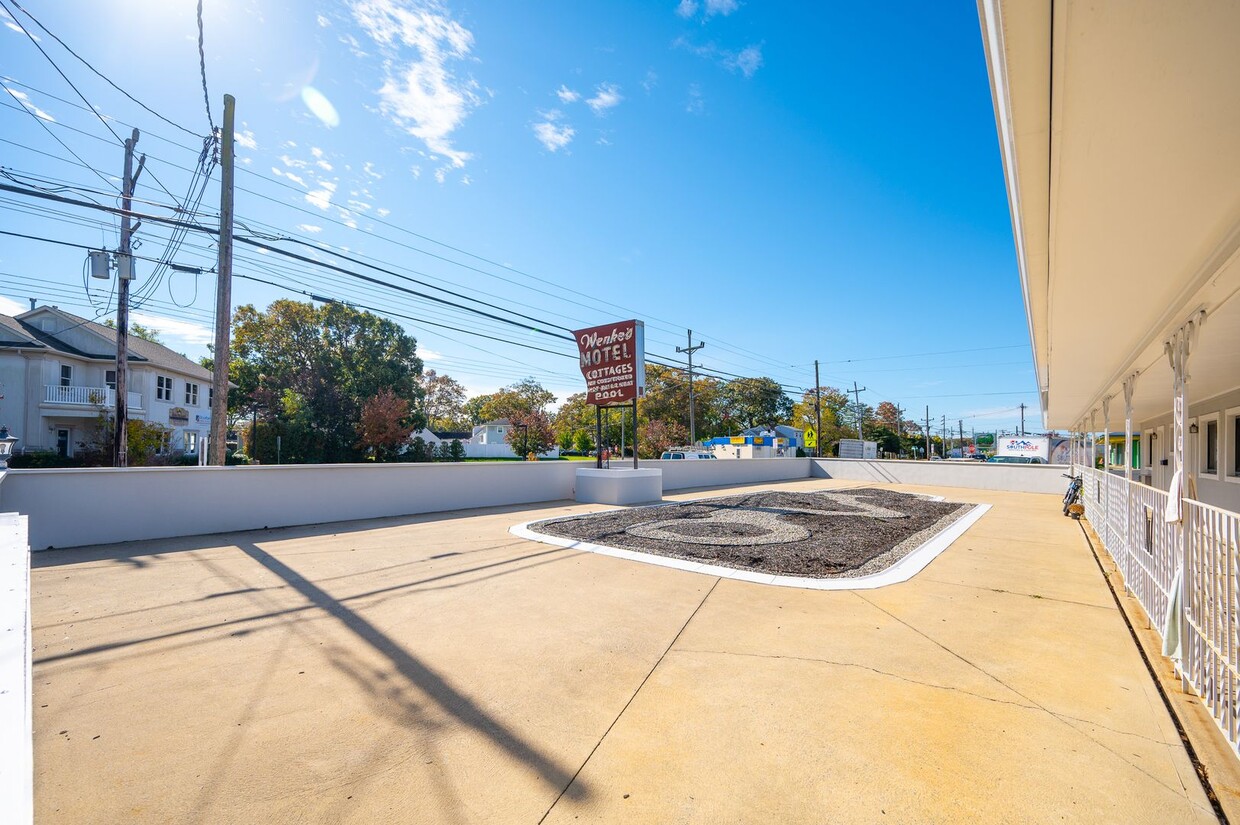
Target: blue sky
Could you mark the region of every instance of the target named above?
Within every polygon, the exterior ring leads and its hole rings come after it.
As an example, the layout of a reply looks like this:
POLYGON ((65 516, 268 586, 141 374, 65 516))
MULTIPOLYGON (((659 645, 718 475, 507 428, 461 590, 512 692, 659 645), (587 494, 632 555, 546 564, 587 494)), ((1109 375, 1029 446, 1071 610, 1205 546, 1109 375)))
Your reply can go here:
MULTIPOLYGON (((917 416, 965 418, 965 428, 1012 427, 1022 400, 1036 409, 1036 394, 975 4, 805 4, 712 0, 606 4, 367 0, 350 3, 206 0, 204 13, 206 72, 214 123, 220 123, 223 93, 237 97, 238 215, 253 232, 292 236, 380 261, 398 273, 573 329, 633 316, 647 322, 648 351, 671 361, 688 328, 708 345, 696 357, 705 367, 733 374, 768 375, 791 388, 812 386, 814 359, 822 361, 823 383, 867 386, 866 402, 896 401, 917 416)), ((164 205, 187 188, 199 140, 138 107, 106 84, 6 0, 0 40, 0 164, 24 181, 105 190, 106 183, 70 155, 112 179, 121 171, 122 148, 15 24, 28 27, 67 76, 123 136, 136 125, 149 162, 138 195, 164 205)), ((95 2, 25 0, 22 5, 98 70, 159 114, 199 135, 207 132, 193 1, 147 0, 104 13, 95 2)), ((397 317, 417 338, 427 365, 482 393, 530 374, 562 397, 583 388, 574 360, 520 347, 523 343, 571 353, 568 343, 245 249, 236 272, 501 339, 504 343, 397 317)), ((91 316, 109 311, 107 282, 83 287, 81 250, 0 236, 0 311, 12 311, 33 297, 91 316)), ((147 301, 136 312, 190 356, 204 355, 213 313, 212 275, 168 274, 136 285, 147 301)), ((69 207, 71 222, 22 196, 0 193, 2 228, 83 244, 115 246, 114 220, 69 207)), ((175 257, 179 263, 210 268, 214 253, 210 239, 191 234, 175 257)), ((238 278, 233 302, 265 305, 287 291, 238 278)), ((147 224, 140 254, 161 255, 167 230, 147 224)), ((218 206, 218 171, 202 204, 207 223, 218 206)), ((274 245, 329 260, 325 252, 279 241, 274 245)))

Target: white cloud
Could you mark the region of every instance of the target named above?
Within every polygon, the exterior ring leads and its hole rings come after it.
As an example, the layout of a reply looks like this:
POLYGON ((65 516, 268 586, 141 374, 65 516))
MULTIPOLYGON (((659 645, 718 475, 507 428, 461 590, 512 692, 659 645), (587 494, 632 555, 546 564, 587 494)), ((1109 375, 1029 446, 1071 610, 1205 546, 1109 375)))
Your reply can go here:
POLYGON ((366 212, 372 209, 372 205, 363 201, 352 199, 348 199, 346 202, 349 208, 358 212, 366 212))
POLYGON ((234 137, 235 143, 243 148, 250 150, 255 150, 258 148, 254 133, 250 130, 245 130, 241 132, 234 132, 234 137))
POLYGON ((699 7, 698 3, 693 0, 681 0, 676 9, 676 13, 683 18, 687 19, 693 17, 696 13, 699 7))
POLYGON ((568 89, 567 86, 562 84, 560 88, 555 93, 563 103, 572 103, 578 101, 581 96, 578 92, 568 89))
POLYGON ((642 83, 644 89, 648 94, 658 85, 658 74, 652 69, 647 71, 642 83))
POLYGON ((705 0, 705 14, 707 18, 716 15, 727 16, 733 13, 739 8, 739 4, 738 0, 705 0))
POLYGON ((418 356, 424 361, 435 361, 442 360, 444 356, 437 351, 425 348, 418 348, 418 356))
POLYGON ((682 36, 673 42, 673 47, 682 48, 699 57, 713 61, 734 72, 739 71, 747 78, 751 78, 763 64, 762 49, 761 44, 749 45, 739 51, 722 49, 712 42, 700 47, 682 36))
POLYGON ((317 234, 322 231, 322 227, 320 226, 308 224, 299 224, 296 228, 300 231, 312 234, 317 234))
POLYGON ((469 58, 474 42, 472 33, 453 20, 442 3, 437 0, 357 0, 352 7, 354 18, 385 54, 383 83, 378 91, 381 112, 393 122, 424 143, 431 153, 447 158, 453 168, 461 168, 473 155, 457 148, 452 139, 453 134, 480 103, 476 82, 459 78, 448 68, 452 63, 469 58))
POLYGON ((542 113, 543 120, 534 124, 532 128, 537 139, 548 151, 555 152, 566 147, 572 141, 576 130, 570 125, 560 123, 563 115, 557 110, 542 113))
POLYGON ((602 116, 610 109, 618 105, 623 99, 618 85, 611 83, 604 83, 597 86, 595 96, 584 101, 593 110, 596 115, 602 116))
POLYGON ((331 22, 328 18, 321 14, 316 16, 316 21, 320 27, 327 27, 331 25, 331 22))
POLYGON ((309 163, 306 161, 294 159, 285 154, 278 159, 286 166, 290 168, 305 169, 309 167, 309 163))
POLYGON ((699 115, 704 113, 705 106, 700 87, 698 84, 690 84, 687 91, 688 99, 686 103, 685 111, 690 114, 699 115))
POLYGON ((5 21, 5 25, 10 29, 15 32, 22 35, 23 37, 28 36, 32 38, 36 42, 42 42, 41 38, 34 34, 33 32, 25 31, 16 23, 10 18, 5 21))
POLYGON ((738 70, 747 78, 751 78, 763 64, 763 60, 760 45, 751 45, 746 47, 739 52, 725 56, 724 65, 733 70, 738 70))
POLYGON ((327 210, 331 204, 331 199, 337 187, 337 183, 326 181, 318 181, 317 184, 320 188, 309 192, 305 195, 305 200, 312 205, 322 210, 327 210))
POLYGON ((391 214, 391 210, 386 208, 379 208, 375 211, 379 218, 384 218, 391 214))
POLYGON ((322 149, 318 147, 311 147, 310 151, 313 157, 317 159, 321 159, 323 157, 324 153, 322 149))
POLYGON ((272 167, 272 173, 278 177, 283 177, 304 187, 307 186, 303 178, 296 174, 289 172, 284 172, 277 167, 272 167))
POLYGON ((17 98, 24 107, 41 119, 51 122, 56 122, 54 117, 30 101, 28 95, 21 91, 7 86, 3 86, 13 97, 17 98))
POLYGON ((214 339, 214 333, 210 328, 194 323, 134 311, 131 316, 137 322, 160 333, 170 339, 175 339, 170 343, 181 342, 192 345, 204 345, 212 343, 214 339))
POLYGON ((0 314, 14 316, 22 313, 28 310, 28 304, 24 305, 18 302, 0 295, 0 314))
POLYGON ((383 179, 383 174, 375 171, 374 166, 372 162, 366 161, 363 167, 363 173, 374 179, 383 179))

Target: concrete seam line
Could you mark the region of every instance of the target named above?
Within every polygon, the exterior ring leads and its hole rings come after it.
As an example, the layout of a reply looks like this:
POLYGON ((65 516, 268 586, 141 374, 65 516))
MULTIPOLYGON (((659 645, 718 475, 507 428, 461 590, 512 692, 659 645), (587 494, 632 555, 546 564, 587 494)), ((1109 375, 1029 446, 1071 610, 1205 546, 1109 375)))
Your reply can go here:
POLYGON ((1078 519, 1078 525, 1085 539, 1137 650, 1178 734, 1201 785, 1220 823, 1229 825, 1229 821, 1209 778, 1206 767, 1199 757, 1187 734, 1185 726, 1163 685, 1151 660, 1139 638, 1123 603, 1119 597, 1111 578, 1104 567, 1095 546, 1084 525, 1078 519))
POLYGON ((591 759, 595 753, 643 688, 658 667, 662 662, 722 579, 716 578, 699 603, 690 614, 657 660, 592 748, 590 752, 569 781, 539 820, 539 825, 543 823, 568 790, 591 759))

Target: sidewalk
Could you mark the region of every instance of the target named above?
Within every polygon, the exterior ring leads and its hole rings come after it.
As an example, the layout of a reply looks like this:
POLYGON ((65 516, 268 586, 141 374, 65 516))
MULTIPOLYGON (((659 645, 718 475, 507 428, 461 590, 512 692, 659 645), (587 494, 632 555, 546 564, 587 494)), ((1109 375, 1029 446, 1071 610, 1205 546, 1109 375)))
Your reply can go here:
MULTIPOLYGON (((991 512, 911 582, 867 592, 804 591, 725 580, 523 541, 506 534, 511 523, 600 508, 574 505, 482 511, 43 553, 34 560, 36 811, 40 822, 192 821, 689 822, 1217 821, 1078 525, 1058 515, 1054 496, 939 489, 948 498, 992 503, 991 512)), ((856 483, 809 480, 761 487, 808 491, 856 483)))

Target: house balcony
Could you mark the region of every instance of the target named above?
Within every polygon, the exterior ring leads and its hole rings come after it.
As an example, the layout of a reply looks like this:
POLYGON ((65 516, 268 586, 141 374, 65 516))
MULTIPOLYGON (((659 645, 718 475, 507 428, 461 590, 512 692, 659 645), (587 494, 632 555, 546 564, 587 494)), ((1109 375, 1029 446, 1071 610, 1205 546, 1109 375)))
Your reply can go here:
MULTIPOLYGON (((60 415, 77 416, 93 416, 101 409, 114 409, 116 401, 115 389, 106 387, 45 385, 44 398, 40 406, 44 408, 55 408, 60 415)), ((141 392, 127 392, 127 407, 130 413, 140 413, 144 412, 141 392)))

